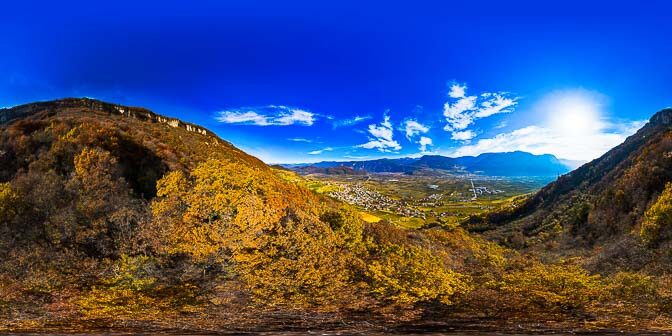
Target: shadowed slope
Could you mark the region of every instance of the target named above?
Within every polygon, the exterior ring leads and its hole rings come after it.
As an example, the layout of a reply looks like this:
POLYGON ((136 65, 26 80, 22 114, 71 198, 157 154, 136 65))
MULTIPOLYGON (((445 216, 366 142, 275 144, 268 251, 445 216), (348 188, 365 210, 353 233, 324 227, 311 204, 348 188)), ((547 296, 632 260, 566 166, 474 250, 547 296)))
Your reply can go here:
POLYGON ((576 247, 594 247, 601 246, 606 248, 600 256, 611 260, 621 258, 628 260, 620 260, 629 267, 643 267, 654 260, 649 258, 642 264, 645 253, 638 237, 638 228, 647 210, 662 192, 666 183, 672 181, 672 109, 665 109, 655 114, 645 126, 621 144, 600 157, 559 178, 514 208, 488 214, 471 219, 469 224, 473 230, 488 231, 489 236, 522 246, 533 246, 543 242, 553 241, 561 243, 554 248, 569 249, 576 247), (627 249, 632 252, 621 256, 627 249))

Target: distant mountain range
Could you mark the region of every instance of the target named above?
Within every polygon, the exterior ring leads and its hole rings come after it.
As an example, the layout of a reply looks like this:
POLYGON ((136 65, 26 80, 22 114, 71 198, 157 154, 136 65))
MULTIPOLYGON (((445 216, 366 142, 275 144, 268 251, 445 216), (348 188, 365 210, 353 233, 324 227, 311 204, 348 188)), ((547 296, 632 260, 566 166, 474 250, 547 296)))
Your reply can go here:
MULTIPOLYGON (((362 161, 326 161, 309 164, 293 164, 284 166, 299 172, 308 173, 331 173, 325 168, 347 167, 356 172, 386 173, 414 173, 424 170, 443 170, 466 173, 474 173, 492 176, 554 176, 566 173, 576 166, 575 162, 569 162, 561 160, 550 154, 536 155, 521 151, 501 153, 485 153, 477 156, 449 157, 437 155, 427 155, 417 158, 381 159, 362 161)), ((337 171, 342 174, 343 170, 337 171)))
POLYGON ((299 173, 306 174, 314 174, 337 175, 362 175, 366 174, 366 170, 356 170, 351 167, 347 166, 323 167, 312 166, 308 166, 296 167, 293 170, 299 173))

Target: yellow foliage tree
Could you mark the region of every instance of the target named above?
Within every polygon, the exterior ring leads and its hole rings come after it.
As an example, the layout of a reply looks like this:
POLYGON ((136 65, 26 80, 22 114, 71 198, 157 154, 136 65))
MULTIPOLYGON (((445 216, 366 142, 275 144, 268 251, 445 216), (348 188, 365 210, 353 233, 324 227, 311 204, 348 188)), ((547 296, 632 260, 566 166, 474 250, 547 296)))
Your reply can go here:
POLYGON ((256 297, 272 303, 310 304, 335 299, 347 278, 346 260, 348 253, 342 250, 347 241, 319 219, 319 203, 312 194, 296 186, 282 181, 270 171, 222 160, 211 159, 198 165, 188 176, 181 172, 171 172, 157 183, 158 195, 152 206, 154 221, 151 232, 160 232, 163 242, 155 245, 168 245, 167 253, 187 253, 197 262, 214 262, 230 264, 256 297))
POLYGON ((646 212, 640 228, 640 235, 645 242, 653 244, 670 237, 669 229, 672 229, 672 183, 667 183, 663 191, 656 201, 646 212))
POLYGON ((549 265, 536 262, 524 265, 521 269, 504 274, 500 289, 508 299, 507 303, 515 309, 523 309, 530 310, 541 309, 545 311, 551 310, 566 311, 584 308, 597 298, 604 290, 604 286, 599 275, 590 275, 585 269, 576 265, 554 264, 549 265))
POLYGON ((146 217, 142 204, 131 197, 131 190, 122 176, 121 168, 116 157, 108 151, 95 147, 85 147, 74 158, 74 174, 65 185, 76 201, 76 208, 79 213, 79 219, 68 225, 59 225, 51 231, 60 230, 67 236, 74 235, 74 243, 81 246, 85 246, 89 253, 98 257, 115 255, 122 249, 126 250, 135 245, 132 241, 140 222, 144 221, 146 217))
POLYGON ((4 223, 12 219, 16 214, 16 209, 18 205, 18 196, 13 190, 9 183, 0 183, 0 222, 4 223))
POLYGON ((313 218, 301 218, 292 210, 288 210, 286 216, 266 228, 257 248, 240 251, 234 255, 238 271, 249 285, 256 297, 266 301, 271 300, 280 304, 305 305, 328 304, 348 297, 344 286, 348 278, 347 265, 349 253, 341 248, 342 242, 329 227, 313 218))
POLYGON ((353 210, 349 205, 343 205, 336 209, 326 209, 320 216, 320 221, 326 224, 343 239, 348 249, 357 252, 362 248, 362 240, 364 227, 362 220, 357 211, 353 210))
POLYGON ((110 152, 97 148, 84 148, 74 159, 74 167, 75 175, 71 183, 71 189, 81 190, 81 196, 79 207, 82 212, 91 217, 95 217, 105 212, 114 205, 111 200, 115 197, 124 192, 116 159, 110 152))
MULTIPOLYGON (((408 246, 386 243, 377 246, 373 245, 373 259, 367 265, 366 275, 370 278, 372 292, 384 300, 388 300, 403 306, 410 306, 416 303, 436 301, 446 304, 452 304, 455 297, 471 290, 469 277, 446 268, 441 261, 429 251, 418 246, 408 246)), ((368 242, 370 248, 374 242, 368 242)))
POLYGON ((279 220, 288 204, 282 197, 281 186, 269 184, 267 176, 257 169, 222 160, 208 160, 195 168, 190 174, 189 178, 181 172, 172 172, 168 174, 157 183, 157 194, 159 198, 153 202, 154 220, 170 224, 171 229, 167 237, 171 252, 184 252, 197 259, 203 260, 226 250, 256 247, 255 241, 264 227, 279 220))

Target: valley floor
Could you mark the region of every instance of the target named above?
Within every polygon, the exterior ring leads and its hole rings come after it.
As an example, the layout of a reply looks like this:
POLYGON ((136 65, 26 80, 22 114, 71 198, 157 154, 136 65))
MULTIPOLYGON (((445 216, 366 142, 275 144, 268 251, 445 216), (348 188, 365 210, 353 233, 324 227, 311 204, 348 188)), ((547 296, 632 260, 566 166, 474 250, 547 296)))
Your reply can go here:
POLYGON ((447 226, 456 225, 469 216, 510 206, 523 196, 536 191, 554 178, 550 177, 498 177, 467 174, 454 174, 435 170, 432 174, 420 174, 410 175, 398 173, 383 173, 363 175, 332 175, 318 174, 302 175, 307 181, 307 187, 317 192, 358 207, 361 211, 362 217, 366 222, 377 222, 383 219, 400 227, 415 228, 431 225, 447 226))

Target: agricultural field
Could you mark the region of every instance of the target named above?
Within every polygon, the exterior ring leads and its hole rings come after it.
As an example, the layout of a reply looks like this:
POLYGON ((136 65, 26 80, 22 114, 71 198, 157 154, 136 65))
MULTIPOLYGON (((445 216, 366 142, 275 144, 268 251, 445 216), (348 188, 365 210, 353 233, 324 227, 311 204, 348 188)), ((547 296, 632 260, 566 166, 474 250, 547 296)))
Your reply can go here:
POLYGON ((363 175, 334 175, 314 174, 304 175, 305 183, 310 189, 356 206, 361 210, 362 216, 366 221, 373 222, 384 219, 401 227, 414 228, 430 225, 452 226, 471 215, 504 207, 515 200, 539 189, 552 180, 546 177, 497 177, 467 174, 454 174, 433 172, 432 174, 417 174, 411 175, 396 173, 387 173, 363 175))

